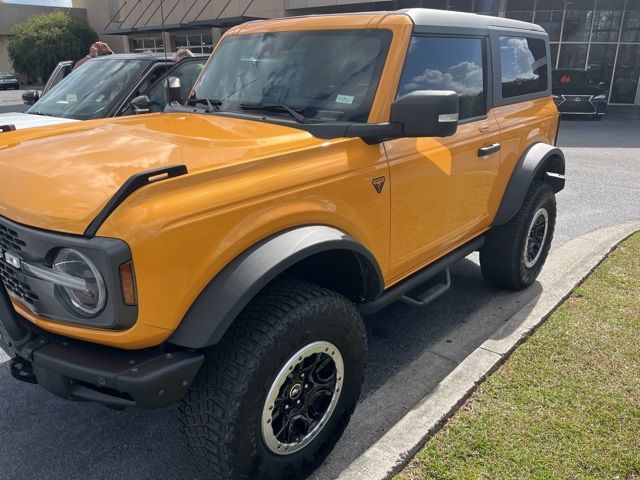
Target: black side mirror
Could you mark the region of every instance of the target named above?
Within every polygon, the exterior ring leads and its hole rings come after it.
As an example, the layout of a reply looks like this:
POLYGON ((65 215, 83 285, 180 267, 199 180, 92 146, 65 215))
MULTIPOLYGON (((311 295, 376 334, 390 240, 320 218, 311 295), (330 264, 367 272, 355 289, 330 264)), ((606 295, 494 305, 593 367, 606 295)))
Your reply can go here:
POLYGON ((174 102, 181 103, 181 83, 179 78, 175 77, 168 77, 167 83, 168 91, 168 97, 169 103, 174 102))
POLYGON ((459 115, 459 103, 458 94, 453 91, 419 90, 407 94, 395 100, 391 106, 391 113, 390 122, 402 125, 402 137, 444 137, 453 135, 457 130, 459 115))
POLYGON ((33 105, 39 100, 40 96, 37 90, 28 90, 23 93, 22 96, 23 103, 27 105, 33 105))
POLYGON ((132 106, 134 114, 143 114, 150 113, 151 109, 151 102, 148 96, 144 95, 136 97, 130 102, 131 108, 132 106))

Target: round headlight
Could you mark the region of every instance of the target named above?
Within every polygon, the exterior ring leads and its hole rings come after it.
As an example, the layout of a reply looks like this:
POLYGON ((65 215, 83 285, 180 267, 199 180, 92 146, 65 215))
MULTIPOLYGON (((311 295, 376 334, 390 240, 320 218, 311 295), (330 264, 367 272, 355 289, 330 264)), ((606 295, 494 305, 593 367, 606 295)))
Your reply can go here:
POLYGON ((97 314, 104 308, 106 301, 106 293, 104 281, 96 266, 86 256, 75 250, 66 248, 59 251, 53 262, 53 270, 76 278, 84 281, 87 288, 80 290, 73 289, 66 287, 58 287, 72 309, 77 313, 83 316, 92 316, 97 314))

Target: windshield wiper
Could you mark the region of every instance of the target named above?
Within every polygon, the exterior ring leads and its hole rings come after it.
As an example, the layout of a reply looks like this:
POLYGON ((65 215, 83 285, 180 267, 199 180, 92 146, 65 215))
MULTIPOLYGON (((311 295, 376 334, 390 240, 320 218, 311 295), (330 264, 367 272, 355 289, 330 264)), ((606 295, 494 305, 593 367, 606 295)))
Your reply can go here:
POLYGON ((57 116, 47 113, 45 113, 41 111, 37 111, 35 112, 28 112, 31 114, 35 114, 35 115, 51 117, 55 117, 57 116))
POLYGON ((278 111, 289 113, 299 123, 307 123, 308 119, 299 112, 304 110, 299 107, 291 107, 284 104, 275 104, 263 103, 261 104, 240 104, 240 109, 251 110, 278 111))
POLYGON ((188 105, 193 105, 204 104, 208 106, 208 112, 216 111, 220 111, 220 107, 223 103, 223 101, 216 99, 210 99, 207 98, 203 99, 189 99, 187 102, 188 105))

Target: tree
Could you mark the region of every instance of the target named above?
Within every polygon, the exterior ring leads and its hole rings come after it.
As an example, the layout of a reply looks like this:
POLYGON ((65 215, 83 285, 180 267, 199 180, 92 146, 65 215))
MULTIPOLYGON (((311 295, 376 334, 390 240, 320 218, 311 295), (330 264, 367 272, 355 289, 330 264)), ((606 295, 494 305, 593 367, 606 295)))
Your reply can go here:
POLYGON ((30 17, 24 22, 12 27, 8 48, 8 52, 15 71, 25 75, 30 82, 45 81, 59 62, 65 60, 76 60, 83 57, 88 51, 91 44, 98 40, 98 36, 94 29, 85 21, 61 11, 53 12, 30 17))

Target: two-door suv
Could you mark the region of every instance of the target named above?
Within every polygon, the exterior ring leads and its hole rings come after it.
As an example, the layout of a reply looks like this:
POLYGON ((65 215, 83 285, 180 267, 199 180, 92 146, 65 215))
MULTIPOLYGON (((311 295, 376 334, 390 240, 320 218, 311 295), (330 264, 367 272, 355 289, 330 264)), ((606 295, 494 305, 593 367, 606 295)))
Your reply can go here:
POLYGON ((0 135, 0 313, 2 341, 13 377, 39 385, 66 399, 91 401, 112 407, 159 407, 179 402, 184 436, 191 450, 219 479, 300 478, 321 463, 343 432, 359 398, 367 349, 362 317, 398 300, 422 307, 448 289, 450 265, 479 249, 482 273, 491 284, 519 290, 535 281, 549 251, 556 217, 555 194, 564 187, 564 156, 555 144, 559 116, 551 95, 550 53, 547 34, 538 26, 506 19, 416 8, 404 11, 295 18, 249 23, 228 30, 196 83, 189 100, 162 113, 14 131, 0 135))

